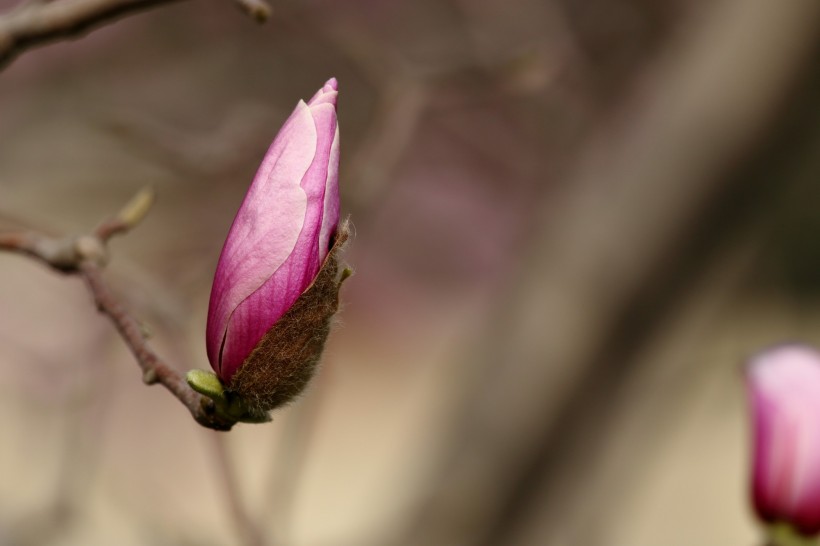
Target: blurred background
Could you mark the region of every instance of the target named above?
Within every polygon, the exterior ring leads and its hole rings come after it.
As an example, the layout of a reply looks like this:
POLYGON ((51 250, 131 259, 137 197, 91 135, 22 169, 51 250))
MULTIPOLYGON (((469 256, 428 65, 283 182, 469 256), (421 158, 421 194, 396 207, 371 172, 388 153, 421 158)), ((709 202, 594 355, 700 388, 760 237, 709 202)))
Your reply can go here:
MULTIPOLYGON (((113 22, 83 37, 26 51, 0 72, 0 227, 62 233, 87 231, 147 184, 157 189, 159 199, 141 227, 114 242, 107 278, 151 333, 154 348, 181 369, 206 368, 204 332, 210 282, 226 232, 265 150, 299 98, 308 98, 332 75, 340 81, 343 213, 350 214, 357 233, 345 257, 357 273, 342 289, 343 306, 318 374, 306 394, 265 425, 240 425, 226 435, 201 428, 163 388, 143 386, 138 368, 110 323, 97 314, 83 284, 17 255, 0 256, 0 545, 195 545, 396 546, 526 545, 681 546, 761 543, 747 497, 748 443, 742 360, 771 342, 820 342, 820 2, 754 0, 674 1, 622 0, 274 0, 271 20, 259 26, 227 0, 199 0, 163 6, 113 22)), ((0 0, 1 21, 16 4, 0 0)))

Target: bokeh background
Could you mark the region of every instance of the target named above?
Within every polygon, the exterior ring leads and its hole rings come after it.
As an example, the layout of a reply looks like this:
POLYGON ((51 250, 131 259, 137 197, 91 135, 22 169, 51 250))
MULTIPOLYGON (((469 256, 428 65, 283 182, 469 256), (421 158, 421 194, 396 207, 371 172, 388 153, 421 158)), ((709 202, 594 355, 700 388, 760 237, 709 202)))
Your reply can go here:
MULTIPOLYGON (((89 229, 147 184, 157 189, 158 202, 140 228, 114 242, 107 278, 152 334, 152 346, 181 369, 206 366, 204 331, 210 282, 224 237, 264 151, 299 98, 308 98, 330 75, 339 78, 343 209, 357 229, 345 258, 357 272, 342 290, 343 306, 318 375, 307 393, 266 425, 239 425, 227 435, 205 430, 163 388, 143 386, 138 369, 109 322, 97 314, 81 282, 14 254, 0 258, 0 545, 225 545, 384 546, 537 545, 668 546, 760 544, 759 533, 747 501, 748 443, 742 370, 743 358, 771 343, 794 340, 820 344, 820 5, 814 0, 649 1, 645 0, 273 0, 273 18, 259 26, 226 0, 196 0, 161 7, 116 21, 81 38, 27 51, 0 73, 0 228, 70 233, 89 229)), ((15 4, 0 0, 0 17, 15 4)))

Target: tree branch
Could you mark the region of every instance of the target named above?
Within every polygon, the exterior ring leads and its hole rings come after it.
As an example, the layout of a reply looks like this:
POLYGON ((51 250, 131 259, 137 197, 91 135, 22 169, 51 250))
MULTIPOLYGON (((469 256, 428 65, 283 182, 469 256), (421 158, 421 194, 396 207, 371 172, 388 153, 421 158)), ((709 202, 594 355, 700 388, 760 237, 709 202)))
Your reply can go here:
MULTIPOLYGON (((92 30, 121 17, 157 6, 179 1, 180 0, 56 0, 49 2, 41 0, 32 0, 23 2, 13 9, 0 17, 0 70, 6 66, 25 50, 54 41, 79 37, 92 30)), ((271 7, 263 0, 233 0, 241 9, 258 21, 265 21, 271 14, 271 7)))
POLYGON ((143 373, 143 381, 147 384, 161 384, 187 407, 194 419, 202 426, 216 430, 230 430, 234 422, 218 415, 211 400, 199 394, 189 387, 183 374, 163 361, 150 347, 138 322, 109 288, 102 275, 102 269, 107 260, 106 242, 114 235, 124 233, 134 227, 146 214, 153 200, 153 192, 143 189, 115 216, 105 221, 89 234, 60 238, 55 238, 29 231, 9 232, 0 232, 0 250, 17 252, 36 259, 65 274, 76 274, 83 278, 100 312, 108 316, 134 356, 143 373))
POLYGON ((567 192, 560 208, 545 202, 536 216, 532 248, 490 320, 465 358, 475 383, 466 383, 461 404, 442 436, 451 443, 429 479, 436 489, 423 493, 401 544, 599 543, 607 528, 589 524, 593 492, 602 489, 592 470, 623 430, 618 428, 616 408, 644 362, 635 357, 686 296, 696 275, 702 273, 731 234, 728 226, 742 217, 738 211, 756 194, 744 170, 762 152, 783 108, 790 103, 817 50, 820 5, 814 0, 773 4, 764 0, 723 0, 702 14, 694 9, 691 19, 654 61, 618 107, 585 144, 561 185, 567 192))

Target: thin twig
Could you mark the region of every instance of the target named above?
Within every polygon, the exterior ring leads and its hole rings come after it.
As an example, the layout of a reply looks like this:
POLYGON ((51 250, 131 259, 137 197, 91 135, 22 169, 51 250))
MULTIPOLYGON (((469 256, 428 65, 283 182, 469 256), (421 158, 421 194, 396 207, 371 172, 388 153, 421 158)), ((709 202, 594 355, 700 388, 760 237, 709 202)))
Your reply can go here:
POLYGON ((55 238, 32 232, 0 232, 0 250, 16 252, 36 259, 65 274, 75 274, 81 276, 93 297, 99 311, 108 316, 136 359, 143 373, 143 379, 146 384, 160 383, 186 406, 196 421, 203 426, 216 430, 230 430, 234 423, 216 414, 211 400, 200 395, 189 387, 183 375, 160 358, 147 344, 144 333, 137 320, 130 315, 125 307, 109 288, 102 275, 102 268, 107 260, 106 243, 113 235, 125 233, 137 224, 147 212, 153 199, 153 193, 144 189, 115 216, 104 222, 90 234, 72 237, 55 238))
MULTIPOLYGON (((75 38, 118 18, 164 4, 169 4, 179 0, 59 0, 51 2, 25 2, 0 17, 0 70, 7 65, 25 50, 58 40, 75 38)), ((263 0, 234 0, 241 9, 260 22, 265 20, 271 15, 271 7, 263 0)))
POLYGON ((255 524, 242 501, 242 496, 239 490, 238 479, 234 467, 231 463, 225 442, 225 436, 210 436, 213 441, 218 472, 222 478, 225 495, 225 499, 228 504, 232 517, 245 546, 264 546, 267 542, 259 527, 255 524))

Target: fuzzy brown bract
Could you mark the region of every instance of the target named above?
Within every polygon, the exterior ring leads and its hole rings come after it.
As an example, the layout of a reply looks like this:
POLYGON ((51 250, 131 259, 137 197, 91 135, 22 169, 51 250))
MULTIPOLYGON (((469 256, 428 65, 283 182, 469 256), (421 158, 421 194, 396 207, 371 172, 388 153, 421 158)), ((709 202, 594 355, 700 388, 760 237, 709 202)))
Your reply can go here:
POLYGON ((332 247, 315 280, 264 336, 226 386, 226 391, 237 394, 252 413, 261 415, 290 401, 304 389, 314 373, 328 336, 332 317, 338 309, 338 293, 345 276, 339 274, 339 252, 350 235, 349 222, 345 221, 340 225, 332 247))

